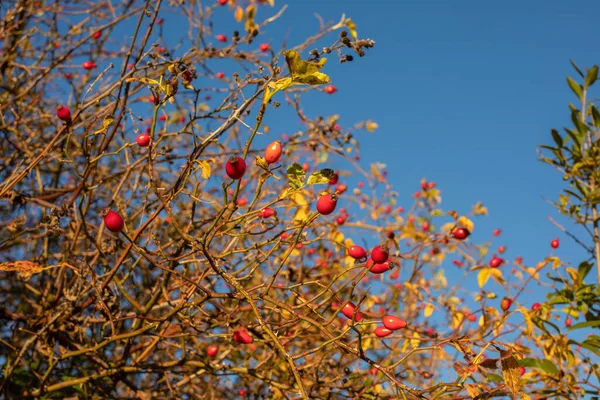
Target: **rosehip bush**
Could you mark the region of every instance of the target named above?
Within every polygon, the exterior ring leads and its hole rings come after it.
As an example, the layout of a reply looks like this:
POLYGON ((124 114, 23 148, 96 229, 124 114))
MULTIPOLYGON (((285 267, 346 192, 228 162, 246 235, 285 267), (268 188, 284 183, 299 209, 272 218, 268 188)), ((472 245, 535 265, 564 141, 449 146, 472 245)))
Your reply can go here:
MULTIPOLYGON (((76 2, 60 0, 23 3, 2 15, 0 118, 0 361, 0 398, 231 398, 233 393, 253 398, 459 399, 521 396, 570 398, 597 393, 597 366, 590 355, 597 354, 598 336, 570 337, 569 332, 598 326, 597 288, 584 280, 593 265, 586 261, 574 269, 552 255, 531 266, 506 253, 501 259, 493 253, 495 235, 475 229, 476 222, 488 213, 484 204, 466 205, 459 211, 441 209, 442 186, 426 179, 402 190, 416 195, 399 197, 384 164, 360 161, 360 144, 372 142, 378 124, 338 114, 343 110, 323 106, 316 115, 303 107, 308 91, 319 97, 344 95, 343 87, 353 82, 334 77, 337 69, 367 63, 374 44, 346 15, 293 44, 269 35, 270 24, 286 15, 277 1, 151 2, 76 2), (553 290, 534 304, 523 301, 522 293, 540 281, 553 290), (298 128, 292 133, 271 127, 279 118, 298 128), (221 18, 237 23, 235 31, 224 31, 221 18)), ((593 152, 569 172, 590 180, 596 172, 593 152)), ((598 112, 586 107, 576 120, 597 132, 598 112)), ((561 196, 560 212, 577 213, 570 205, 561 196)), ((592 206, 598 193, 582 188, 592 206)))

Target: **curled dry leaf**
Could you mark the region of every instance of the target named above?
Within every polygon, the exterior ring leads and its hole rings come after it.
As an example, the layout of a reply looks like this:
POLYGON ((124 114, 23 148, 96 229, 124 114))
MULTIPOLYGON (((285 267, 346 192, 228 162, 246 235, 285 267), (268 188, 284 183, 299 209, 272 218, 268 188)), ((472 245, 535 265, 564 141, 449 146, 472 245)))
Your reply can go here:
POLYGON ((14 262, 6 262, 0 264, 0 270, 4 271, 13 272, 17 272, 19 278, 26 280, 30 279, 32 275, 42 272, 45 269, 38 264, 28 261, 16 261, 14 262))

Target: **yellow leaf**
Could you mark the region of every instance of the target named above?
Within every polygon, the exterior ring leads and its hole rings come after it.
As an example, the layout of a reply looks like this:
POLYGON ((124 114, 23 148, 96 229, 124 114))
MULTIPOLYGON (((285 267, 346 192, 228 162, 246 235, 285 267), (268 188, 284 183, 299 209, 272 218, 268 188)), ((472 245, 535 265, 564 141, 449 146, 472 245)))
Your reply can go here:
POLYGON ((565 269, 567 270, 567 271, 571 277, 572 280, 576 282, 579 280, 579 276, 578 271, 571 267, 569 267, 565 269))
POLYGON ((211 167, 209 162, 204 160, 200 161, 197 161, 199 169, 200 167, 202 171, 202 177, 205 179, 209 179, 211 176, 211 167))
POLYGON ((105 129, 109 127, 114 121, 115 120, 114 116, 110 115, 107 115, 103 120, 103 126, 105 129))
POLYGON ((478 202, 474 207, 473 205, 472 211, 474 215, 487 215, 488 213, 488 212, 487 208, 482 205, 482 202, 478 202))
POLYGON ((250 33, 251 32, 255 30, 257 26, 254 20, 256 13, 256 7, 253 3, 246 8, 246 12, 245 16, 246 20, 244 26, 245 24, 245 30, 250 33))
POLYGON ((496 280, 500 285, 504 284, 502 273, 499 269, 495 268, 489 268, 491 274, 495 281, 496 280))
POLYGON ((344 237, 343 233, 338 231, 339 232, 334 233, 332 238, 333 242, 338 243, 336 244, 343 245, 344 243, 344 237))
POLYGON ((472 233, 474 229, 474 225, 472 221, 466 217, 464 216, 460 216, 456 222, 456 225, 459 226, 466 228, 470 232, 472 233))
POLYGON ((308 215, 308 208, 306 207, 299 207, 293 219, 294 222, 298 222, 305 221, 308 215))
POLYGON ((145 84, 154 85, 159 85, 159 81, 157 81, 157 80, 144 77, 132 77, 134 78, 130 78, 126 79, 126 83, 127 82, 137 81, 145 84))
POLYGON ((525 267, 525 270, 536 279, 539 279, 539 274, 535 268, 529 267, 525 267))
POLYGON ((385 181, 385 179, 382 174, 381 175, 380 169, 383 169, 387 166, 384 164, 378 163, 375 163, 371 164, 371 172, 374 177, 381 181, 385 181))
POLYGON ((300 206, 304 206, 308 205, 308 203, 306 199, 302 194, 301 192, 295 192, 292 196, 293 201, 298 205, 300 206))
POLYGON ((426 318, 430 317, 435 309, 435 308, 431 303, 427 304, 424 310, 424 314, 425 318, 426 318))
POLYGON ((244 11, 241 6, 237 6, 234 12, 234 17, 236 21, 237 22, 241 22, 244 17, 244 11))
POLYGON ((464 386, 467 390, 469 394, 473 399, 479 396, 481 393, 477 387, 475 385, 471 384, 465 384, 464 386))
POLYGON ((490 268, 482 268, 478 274, 477 278, 480 289, 481 287, 482 289, 489 279, 490 275, 491 275, 490 268))
POLYGON ((353 39, 356 40, 357 40, 357 36, 356 25, 351 19, 346 19, 345 24, 348 28, 353 39))
MULTIPOLYGON (((504 379, 506 385, 514 395, 518 394, 520 390, 521 382, 521 376, 519 368, 518 363, 514 356, 510 355, 508 358, 501 358, 502 372, 504 379)), ((502 351, 500 356, 504 356, 506 352, 502 351)))
POLYGON ((456 220, 458 217, 458 213, 456 211, 452 210, 451 210, 446 213, 452 217, 452 218, 456 220))
POLYGON ((486 317, 485 314, 482 314, 479 319, 479 323, 478 321, 480 327, 483 327, 484 326, 486 321, 486 317))
POLYGON ((368 131, 372 133, 373 132, 379 127, 377 123, 373 121, 370 120, 366 122, 365 126, 367 130, 368 131))

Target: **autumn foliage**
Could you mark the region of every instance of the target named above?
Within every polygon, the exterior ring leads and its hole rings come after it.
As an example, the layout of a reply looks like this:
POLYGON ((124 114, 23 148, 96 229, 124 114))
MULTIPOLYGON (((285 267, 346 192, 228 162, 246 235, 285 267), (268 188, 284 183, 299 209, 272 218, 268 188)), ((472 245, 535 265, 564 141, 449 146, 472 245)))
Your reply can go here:
POLYGON ((579 73, 582 83, 568 80, 582 104, 566 134, 551 133, 556 144, 542 160, 569 174, 576 189, 562 193, 556 207, 573 218, 589 210, 596 222, 590 224, 592 256, 574 267, 558 258, 559 240, 548 244, 548 257, 536 263, 507 257, 497 247, 501 234, 477 230, 477 220, 488 215, 484 204, 465 205, 461 212, 441 208, 442 191, 431 179, 414 183, 411 203, 400 204, 384 164, 360 161, 360 147, 379 134, 377 122, 366 120, 342 124, 337 109, 324 109, 314 116, 303 109, 305 95, 343 96, 343 82, 337 82, 327 67, 352 68, 353 63, 369 63, 369 51, 383 51, 346 15, 336 22, 315 24, 315 33, 300 44, 269 36, 269 25, 277 19, 293 19, 279 2, 254 0, 85 2, 60 0, 50 2, 12 1, 2 21, 0 71, 0 301, 0 392, 7 398, 305 398, 398 399, 571 398, 598 394, 598 357, 600 353, 598 289, 587 277, 600 255, 596 212, 600 115, 587 98, 598 68, 579 73), (268 124, 283 113, 296 116, 294 133, 275 132, 268 124), (521 301, 523 293, 542 286, 550 294, 533 305, 521 301), (219 18, 237 23, 235 32, 217 31, 219 18), (473 283, 474 293, 450 278, 473 283), (214 69, 226 61, 233 74, 214 69))

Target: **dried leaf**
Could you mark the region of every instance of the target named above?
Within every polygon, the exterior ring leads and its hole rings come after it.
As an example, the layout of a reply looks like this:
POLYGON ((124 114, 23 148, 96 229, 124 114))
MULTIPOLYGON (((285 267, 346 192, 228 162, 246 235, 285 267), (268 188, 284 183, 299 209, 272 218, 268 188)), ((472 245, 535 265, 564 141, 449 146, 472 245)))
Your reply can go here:
POLYGON ((453 363, 453 367, 458 375, 463 378, 464 378, 468 377, 476 372, 477 372, 477 366, 475 365, 463 365, 457 362, 453 363))
POLYGON ((28 261, 16 261, 14 262, 8 262, 0 264, 0 270, 10 272, 17 272, 20 279, 28 280, 33 275, 41 272, 45 269, 38 264, 28 261))
POLYGON ((518 394, 520 390, 521 382, 521 376, 517 360, 513 355, 504 358, 507 352, 508 351, 501 351, 501 358, 502 372, 504 379, 505 383, 514 395, 518 394))

